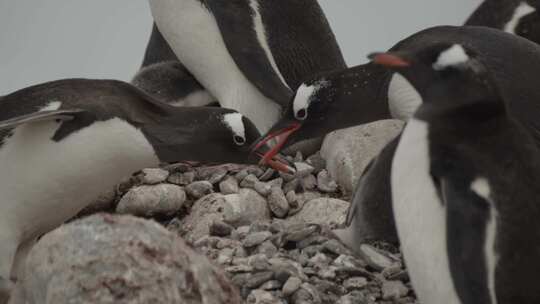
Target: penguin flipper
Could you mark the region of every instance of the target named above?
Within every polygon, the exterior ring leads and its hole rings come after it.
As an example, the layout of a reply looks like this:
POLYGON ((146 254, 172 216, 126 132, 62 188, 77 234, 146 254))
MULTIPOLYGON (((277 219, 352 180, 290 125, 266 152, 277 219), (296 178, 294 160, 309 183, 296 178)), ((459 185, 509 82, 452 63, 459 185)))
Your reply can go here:
POLYGON ((473 183, 469 186, 457 177, 445 177, 439 178, 439 193, 446 209, 447 248, 450 271, 458 294, 464 303, 490 303, 490 289, 488 277, 489 273, 486 248, 488 240, 488 225, 493 212, 492 204, 486 196, 474 190, 473 183), (472 290, 470 286, 477 286, 472 290))
POLYGON ((62 109, 60 110, 44 111, 36 112, 24 115, 19 116, 6 120, 0 122, 0 130, 5 129, 9 129, 23 124, 51 120, 56 120, 67 121, 73 119, 75 114, 80 113, 86 111, 81 109, 62 109))

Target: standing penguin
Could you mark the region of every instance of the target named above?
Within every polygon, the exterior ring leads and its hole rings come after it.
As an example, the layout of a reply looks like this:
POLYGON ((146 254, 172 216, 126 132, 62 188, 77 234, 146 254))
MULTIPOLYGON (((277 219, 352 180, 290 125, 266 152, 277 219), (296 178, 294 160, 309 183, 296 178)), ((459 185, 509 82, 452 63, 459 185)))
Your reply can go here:
POLYGON ((70 218, 123 178, 142 168, 156 166, 161 163, 187 160, 209 162, 246 162, 249 154, 249 146, 259 135, 255 126, 244 116, 232 110, 217 108, 178 108, 159 102, 131 85, 119 81, 99 80, 67 79, 30 87, 0 98, 0 164, 2 168, 0 178, 0 299, 8 293, 11 287, 10 274, 16 275, 12 269, 14 256, 19 251, 27 249, 36 237, 54 228, 70 218))
POLYGON ((518 35, 537 43, 540 43, 540 15, 538 11, 540 4, 539 0, 485 0, 469 18, 464 25, 479 26, 486 26, 502 30, 509 33, 518 35))
POLYGON ((287 1, 277 5, 273 1, 257 0, 234 0, 228 1, 206 0, 149 0, 153 16, 159 30, 181 62, 195 77, 220 103, 224 107, 235 109, 250 118, 261 131, 267 131, 277 120, 292 95, 290 88, 296 88, 304 78, 319 71, 344 68, 345 64, 336 40, 322 11, 316 0, 287 1))
MULTIPOLYGON (((538 132, 517 115, 519 109, 535 117, 540 116, 540 99, 529 100, 527 96, 520 96, 520 103, 509 104, 495 76, 473 50, 458 44, 439 43, 427 48, 423 48, 413 53, 377 54, 376 61, 399 73, 413 85, 423 98, 423 103, 404 129, 392 163, 391 181, 394 216, 406 264, 415 290, 422 303, 485 303, 489 304, 540 303, 540 290, 535 279, 540 269, 540 221, 540 188, 536 185, 540 179, 540 147, 537 136, 538 132)), ((520 83, 520 87, 537 87, 532 83, 520 83)), ((519 81, 515 77, 507 81, 519 81)))

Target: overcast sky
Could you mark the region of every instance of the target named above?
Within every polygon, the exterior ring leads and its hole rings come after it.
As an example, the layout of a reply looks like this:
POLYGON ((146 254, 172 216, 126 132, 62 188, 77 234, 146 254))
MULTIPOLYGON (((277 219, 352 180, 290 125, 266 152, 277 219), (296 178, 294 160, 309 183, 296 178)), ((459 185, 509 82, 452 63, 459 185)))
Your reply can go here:
MULTIPOLYGON (((151 16, 146 0, 0 0, 0 95, 37 83, 69 77, 106 78, 129 80, 139 67, 151 27, 151 16)), ((364 63, 366 54, 373 51, 387 49, 399 40, 417 31, 433 25, 451 24, 457 25, 462 23, 481 1, 474 0, 319 0, 334 30, 349 65, 364 63)))

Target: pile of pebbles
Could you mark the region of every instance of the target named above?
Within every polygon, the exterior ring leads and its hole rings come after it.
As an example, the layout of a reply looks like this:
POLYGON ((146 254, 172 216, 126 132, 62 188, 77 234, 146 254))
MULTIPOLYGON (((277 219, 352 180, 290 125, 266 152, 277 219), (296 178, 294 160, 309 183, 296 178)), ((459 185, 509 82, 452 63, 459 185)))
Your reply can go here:
POLYGON ((217 166, 198 166, 191 164, 178 164, 143 170, 121 184, 82 213, 86 214, 106 210, 114 213, 129 214, 154 219, 183 238, 197 251, 205 255, 226 272, 237 287, 246 303, 269 304, 289 303, 293 304, 324 303, 417 303, 401 258, 401 254, 389 244, 363 244, 356 254, 343 245, 331 231, 343 224, 349 199, 331 178, 325 168, 326 164, 319 153, 305 159, 299 152, 295 157, 288 157, 298 170, 294 176, 255 166, 225 165, 217 166), (309 215, 309 204, 316 201, 311 207, 320 209, 320 204, 329 204, 325 216, 309 215))

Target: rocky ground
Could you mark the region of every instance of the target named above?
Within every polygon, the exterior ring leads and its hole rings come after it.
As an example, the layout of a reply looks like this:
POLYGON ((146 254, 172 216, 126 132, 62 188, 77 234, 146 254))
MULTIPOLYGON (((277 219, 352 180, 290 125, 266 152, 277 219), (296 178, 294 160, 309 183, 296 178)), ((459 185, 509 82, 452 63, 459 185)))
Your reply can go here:
POLYGON ((68 297, 72 303, 217 303, 303 304, 314 303, 416 303, 400 253, 390 245, 382 243, 363 244, 358 255, 344 246, 332 233, 332 229, 343 225, 349 204, 345 187, 338 185, 327 170, 328 166, 320 153, 304 158, 300 153, 289 160, 296 164, 297 173, 293 176, 254 166, 244 167, 233 165, 214 167, 201 167, 179 164, 144 170, 123 183, 80 214, 81 218, 46 235, 30 254, 27 271, 29 278, 18 289, 19 296, 28 298, 30 303, 61 303, 62 297, 68 297), (104 211, 108 213, 85 217, 90 214, 104 211), (156 220, 157 224, 140 218, 156 220))

